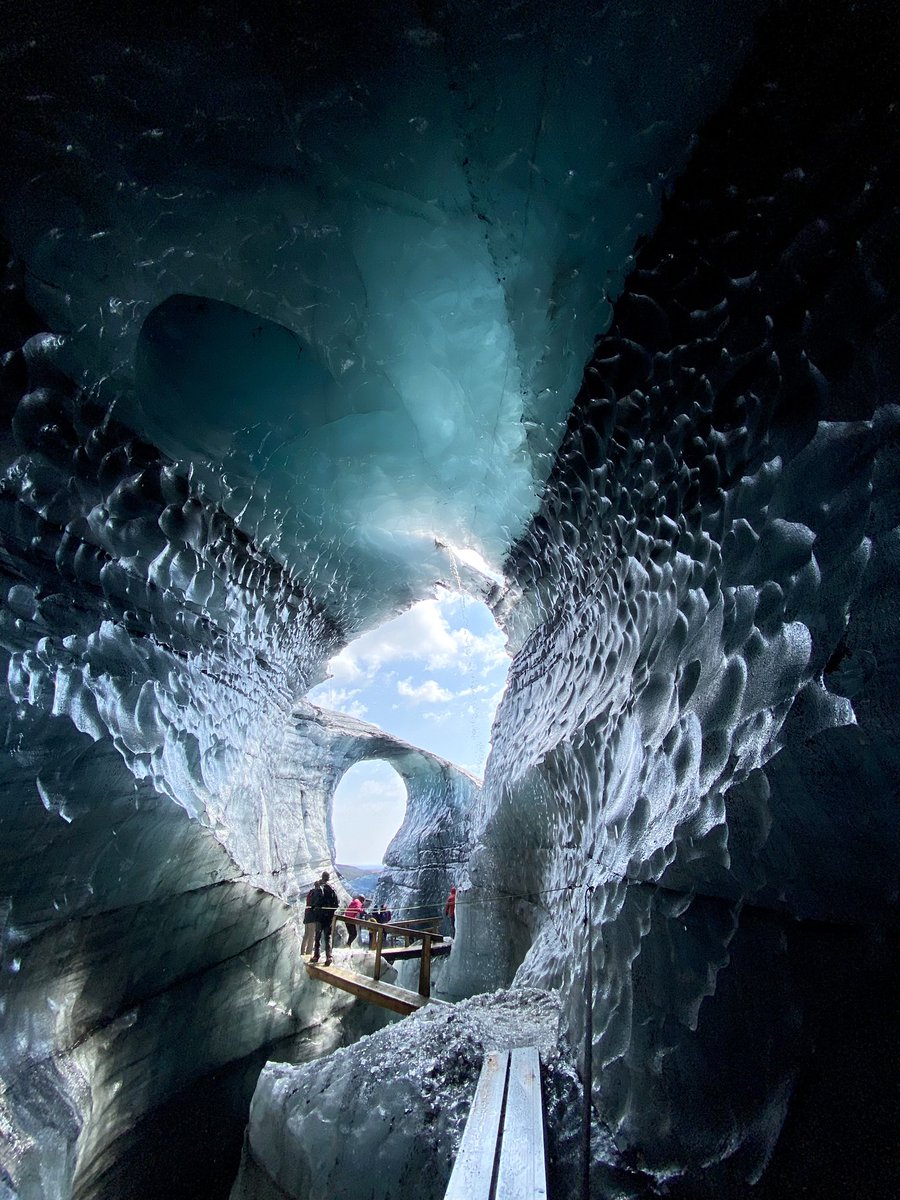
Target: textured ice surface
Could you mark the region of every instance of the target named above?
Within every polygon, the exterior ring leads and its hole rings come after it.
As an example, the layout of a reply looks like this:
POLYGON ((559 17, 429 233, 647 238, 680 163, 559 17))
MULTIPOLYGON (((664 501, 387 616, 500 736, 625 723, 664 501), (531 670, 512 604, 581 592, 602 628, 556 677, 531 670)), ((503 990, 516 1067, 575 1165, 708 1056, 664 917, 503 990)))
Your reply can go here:
POLYGON ((266 557, 152 448, 112 422, 58 367, 59 339, 37 333, 14 277, 6 276, 4 295, 4 478, 0 506, 4 587, 0 639, 6 689, 3 788, 3 900, 0 912, 2 1113, 4 1185, 23 1196, 65 1196, 92 1177, 104 1153, 145 1113, 197 1078, 321 1019, 329 1004, 302 991, 292 910, 282 900, 328 861, 326 838, 306 840, 294 809, 295 786, 287 768, 275 768, 289 735, 290 699, 318 672, 326 642, 338 645, 335 629, 279 564, 266 557))
MULTIPOLYGON (((898 662, 890 629, 897 625, 898 278, 890 266, 899 239, 885 162, 897 163, 897 125, 882 126, 866 53, 844 59, 825 31, 808 47, 775 22, 764 60, 707 130, 615 308, 612 328, 596 345, 540 512, 507 565, 518 586, 506 620, 518 650, 496 720, 466 892, 458 909, 458 944, 444 986, 457 994, 509 983, 561 988, 571 1032, 582 1028, 583 913, 589 911, 597 985, 594 1006, 594 1099, 618 1142, 661 1180, 692 1177, 687 1194, 739 1195, 762 1174, 791 1104, 784 1142, 772 1159, 773 1194, 791 1193, 790 1154, 815 1143, 824 1190, 845 1188, 852 1177, 830 1145, 848 1136, 843 1093, 855 1096, 854 1145, 873 1124, 885 1132, 887 1084, 882 1047, 864 1040, 892 987, 888 933, 896 925, 898 842, 896 819, 898 662)), ((890 1155, 866 1158, 877 1192, 887 1185, 890 1155)), ((850 21, 849 46, 878 35, 850 21)))
MULTIPOLYGON (((330 816, 335 787, 345 772, 357 762, 374 759, 390 763, 402 778, 407 792, 406 811, 400 828, 384 853, 384 870, 379 877, 377 896, 392 911, 423 909, 430 915, 435 908, 442 910, 450 886, 455 882, 470 854, 470 816, 476 807, 479 785, 472 776, 442 759, 402 742, 365 722, 306 703, 296 705, 292 719, 296 740, 292 760, 303 767, 297 786, 302 797, 304 829, 321 828, 330 836, 330 816)), ((334 846, 327 846, 327 855, 334 858, 334 846)))
MULTIPOLYGON (((34 334, 6 360, 7 433, 2 508, 6 601, 0 614, 0 636, 9 698, 7 752, 3 767, 4 901, 2 912, 4 1166, 15 1189, 51 1197, 98 1185, 118 1143, 145 1114, 205 1074, 318 1021, 342 998, 311 990, 298 962, 294 911, 286 906, 330 860, 328 802, 343 760, 337 752, 315 772, 316 740, 297 736, 291 700, 321 674, 321 664, 340 643, 336 628, 281 566, 266 556, 148 445, 128 435, 67 381, 58 366, 59 340, 34 334)), ((409 754, 408 773, 446 779, 447 796, 462 795, 474 782, 381 734, 381 754, 409 754)), ((11 279, 6 301, 27 335, 29 316, 11 279)), ((430 816, 418 820, 438 841, 452 820, 430 816)), ((446 890, 443 868, 429 885, 417 876, 408 887, 446 890)), ((361 755, 371 731, 356 731, 361 755)))

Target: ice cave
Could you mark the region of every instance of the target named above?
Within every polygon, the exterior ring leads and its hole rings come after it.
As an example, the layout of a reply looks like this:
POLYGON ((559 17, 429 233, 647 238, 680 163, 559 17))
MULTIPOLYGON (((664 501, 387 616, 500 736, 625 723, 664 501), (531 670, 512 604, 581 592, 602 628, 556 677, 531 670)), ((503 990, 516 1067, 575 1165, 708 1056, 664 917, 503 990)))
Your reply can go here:
POLYGON ((0 644, 4 741, 0 822, 0 1200, 442 1200, 487 1052, 528 1045, 540 1050, 549 1200, 878 1200, 898 1195, 900 663, 900 8, 877 0, 314 0, 180 4, 76 1, 4 5, 0 171, 2 431, 0 644), (449 586, 487 603, 513 655, 484 777, 308 698, 342 647, 449 586), (350 766, 373 759, 401 775, 409 800, 378 885, 394 913, 427 911, 458 887, 454 936, 421 1010, 400 1018, 312 976, 300 952, 305 894, 335 862, 331 798, 350 766))

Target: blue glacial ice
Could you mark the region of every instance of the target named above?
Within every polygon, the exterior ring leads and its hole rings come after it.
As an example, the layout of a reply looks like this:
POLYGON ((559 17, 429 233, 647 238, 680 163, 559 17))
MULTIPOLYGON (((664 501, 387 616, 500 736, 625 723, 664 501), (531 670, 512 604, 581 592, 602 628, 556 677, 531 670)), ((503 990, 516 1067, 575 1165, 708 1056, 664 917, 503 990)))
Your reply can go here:
POLYGON ((604 328, 638 236, 652 228, 665 185, 686 159, 696 123, 718 103, 748 44, 752 6, 729 5, 727 22, 673 8, 671 19, 634 10, 499 9, 485 26, 452 4, 430 26, 401 5, 391 19, 365 21, 354 35, 353 69, 312 47, 349 36, 335 17, 318 31, 290 30, 292 58, 261 64, 260 31, 249 25, 219 50, 211 77, 205 44, 185 37, 133 46, 124 38, 97 39, 88 96, 58 117, 50 99, 27 104, 20 165, 7 207, 11 244, 28 263, 27 291, 51 328, 70 333, 66 353, 73 375, 99 390, 116 415, 187 468, 261 546, 301 573, 318 598, 359 627, 409 601, 450 568, 434 541, 477 549, 496 569, 534 511, 594 336, 604 328), (628 54, 641 56, 637 76, 628 54))
MULTIPOLYGON (((323 1151, 358 1133, 374 1147, 402 1117, 389 1095, 434 1105, 428 1161, 448 1163, 481 1052, 513 1010, 548 1050, 549 1138, 561 1195, 574 1177, 586 952, 593 954, 593 1195, 775 1200, 809 1189, 824 1198, 889 1194, 895 1134, 898 711, 898 262, 895 14, 880 6, 711 4, 448 3, 310 8, 303 24, 268 5, 231 24, 211 7, 180 12, 35 9, 9 16, 0 171, 3 255, 0 301, 0 653, 5 754, 0 765, 0 1197, 34 1200, 124 1197, 146 1160, 165 1194, 227 1196, 238 1171, 249 1094, 264 1059, 235 1196, 361 1191, 359 1162, 323 1151), (334 866, 330 804, 345 769, 371 757, 395 764, 410 798, 386 864, 392 905, 438 904, 451 878, 462 883, 454 947, 439 976, 441 1007, 396 1029, 308 978, 298 955, 300 903, 314 876, 334 866), (482 787, 455 766, 305 699, 341 646, 450 583, 486 599, 515 654, 482 787), (293 1119, 326 1081, 336 1093, 314 1118, 293 1119)), ((385 1145, 385 1188, 410 1167, 409 1136, 385 1145)), ((416 1197, 440 1196, 441 1172, 419 1173, 416 1197)))

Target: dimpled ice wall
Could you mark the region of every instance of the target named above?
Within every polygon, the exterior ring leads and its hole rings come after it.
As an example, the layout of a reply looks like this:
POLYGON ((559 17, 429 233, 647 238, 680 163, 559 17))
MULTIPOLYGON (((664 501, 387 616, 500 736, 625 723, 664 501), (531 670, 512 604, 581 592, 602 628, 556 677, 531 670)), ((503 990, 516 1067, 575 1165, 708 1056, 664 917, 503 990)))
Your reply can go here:
POLYGON ((0 500, 4 593, 0 624, 7 754, 3 763, 2 1060, 3 1185, 14 1194, 60 1197, 102 1175, 103 1154, 147 1111, 193 1080, 319 1018, 317 1003, 299 997, 293 912, 283 901, 328 860, 326 840, 297 820, 295 780, 275 763, 286 742, 291 697, 318 675, 336 632, 281 567, 262 554, 152 448, 117 426, 58 367, 60 339, 38 332, 15 277, 6 275, 3 307, 3 485, 0 500))
POLYGON ((118 1143, 146 1113, 201 1076, 322 1019, 332 998, 311 992, 298 966, 294 911, 287 905, 331 859, 329 806, 334 784, 352 760, 375 755, 394 761, 409 786, 409 816, 395 856, 408 903, 428 902, 447 891, 447 845, 461 858, 473 779, 364 725, 332 732, 323 716, 317 735, 290 713, 293 698, 321 676, 322 663, 339 643, 336 629, 281 567, 261 553, 153 449, 110 420, 59 369, 60 339, 29 331, 34 321, 13 275, 5 286, 5 472, 1 511, 7 596, 0 617, 0 641, 9 695, 3 819, 4 846, 2 1099, 5 1183, 25 1195, 66 1196, 74 1180, 81 1195, 103 1194, 104 1172, 116 1162, 118 1143))
POLYGON ((788 1112, 785 1139, 773 1158, 774 1193, 814 1177, 822 1194, 839 1195, 862 1169, 875 1192, 888 1187, 890 1152, 847 1156, 877 1129, 891 1142, 884 1061, 896 1048, 896 1025, 871 1033, 892 996, 886 933, 896 922, 898 842, 896 821, 898 661, 893 633, 898 617, 898 339, 897 110, 886 103, 879 25, 864 18, 792 24, 780 14, 765 31, 758 59, 705 133, 654 234, 644 246, 589 367, 541 510, 508 564, 523 597, 508 617, 518 651, 496 721, 467 893, 458 918, 465 953, 450 964, 460 991, 509 982, 563 988, 572 1035, 581 1036, 586 910, 594 961, 594 1099, 620 1147, 660 1180, 687 1177, 689 1195, 739 1195, 761 1175, 788 1112))

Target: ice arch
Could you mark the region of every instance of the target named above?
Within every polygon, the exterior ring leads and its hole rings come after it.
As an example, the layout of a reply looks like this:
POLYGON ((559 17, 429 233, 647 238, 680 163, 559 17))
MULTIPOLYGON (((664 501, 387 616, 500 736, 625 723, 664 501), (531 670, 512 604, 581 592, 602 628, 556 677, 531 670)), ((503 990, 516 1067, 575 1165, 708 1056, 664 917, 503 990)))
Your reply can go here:
POLYGON ((304 795, 304 806, 328 814, 339 781, 353 764, 374 760, 389 763, 402 779, 408 796, 403 822, 385 852, 379 895, 393 909, 443 904, 450 885, 458 880, 470 852, 470 829, 480 787, 479 782, 462 769, 352 717, 306 704, 296 707, 292 720, 299 750, 306 760, 304 775, 315 765, 315 800, 311 792, 304 795))

